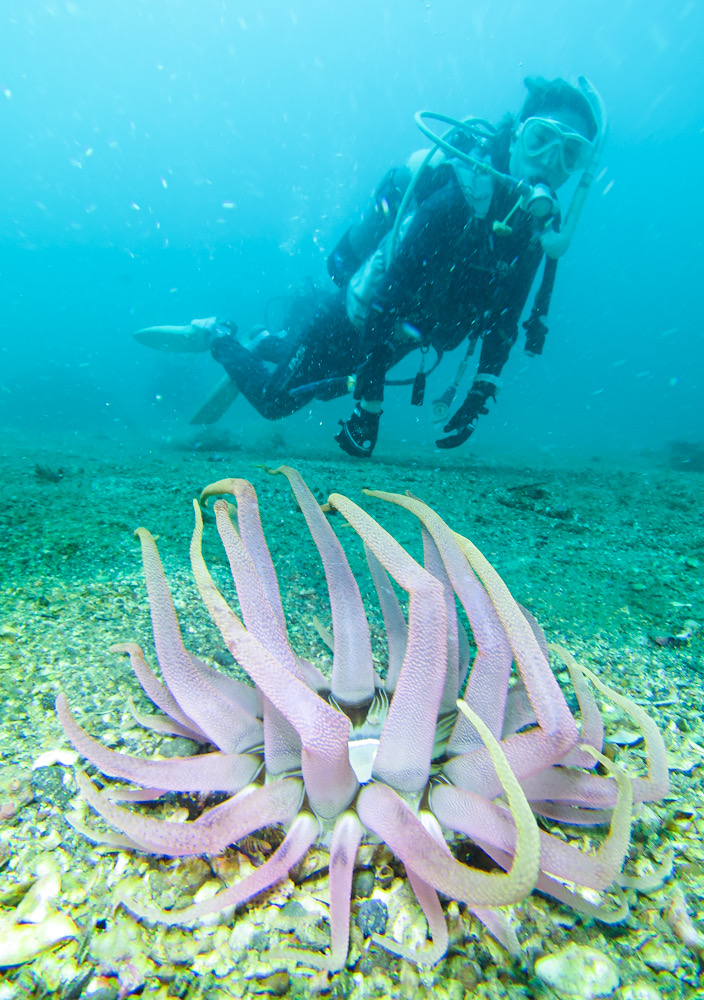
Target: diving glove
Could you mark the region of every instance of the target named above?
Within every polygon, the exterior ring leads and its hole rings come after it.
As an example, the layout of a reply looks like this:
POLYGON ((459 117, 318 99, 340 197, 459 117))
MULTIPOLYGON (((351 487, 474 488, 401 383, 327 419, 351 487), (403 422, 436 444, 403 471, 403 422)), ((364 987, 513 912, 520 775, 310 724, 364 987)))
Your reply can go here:
POLYGON ((524 321, 522 325, 526 332, 524 348, 525 353, 531 356, 542 355, 544 344, 548 329, 540 315, 532 313, 528 320, 524 321))
POLYGON ((458 447, 464 443, 471 435, 475 429, 475 425, 468 425, 458 430, 455 434, 436 440, 436 446, 440 449, 449 449, 458 447))
POLYGON ((351 416, 345 421, 340 420, 340 429, 334 438, 342 450, 354 457, 367 458, 371 456, 377 440, 381 412, 373 413, 362 409, 358 403, 351 416))
POLYGON ((475 430, 477 416, 489 413, 486 403, 489 397, 484 391, 472 388, 468 393, 463 403, 443 428, 444 432, 450 436, 442 438, 436 441, 436 446, 441 449, 446 449, 458 447, 466 441, 475 430))

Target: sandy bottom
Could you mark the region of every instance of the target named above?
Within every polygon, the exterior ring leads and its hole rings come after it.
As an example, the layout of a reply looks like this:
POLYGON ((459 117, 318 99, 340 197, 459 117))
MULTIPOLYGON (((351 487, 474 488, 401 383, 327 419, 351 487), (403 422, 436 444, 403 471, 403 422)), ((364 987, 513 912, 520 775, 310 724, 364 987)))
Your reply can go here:
MULTIPOLYGON (((535 996, 530 960, 576 940, 610 956, 620 967, 623 996, 692 996, 698 962, 665 919, 674 886, 681 887, 694 920, 703 908, 704 855, 701 834, 704 690, 704 600, 704 476, 643 459, 630 469, 595 462, 579 467, 504 465, 467 457, 442 467, 409 457, 399 464, 300 459, 281 454, 222 453, 164 448, 144 456, 98 447, 71 451, 17 445, 4 450, 0 480, 0 696, 2 768, 0 775, 0 902, 6 929, 23 923, 21 905, 33 877, 58 871, 62 887, 49 891, 48 907, 74 919, 78 937, 0 971, 0 999, 27 995, 106 998, 136 990, 159 997, 263 995, 422 996, 434 986, 448 996, 535 996), (293 642, 301 653, 319 652, 320 641, 312 622, 316 615, 329 627, 328 603, 320 562, 284 478, 264 471, 285 461, 297 467, 321 503, 332 492, 342 492, 374 514, 413 554, 421 555, 418 527, 410 516, 362 495, 362 487, 412 493, 431 504, 449 525, 474 541, 501 575, 516 598, 534 614, 549 636, 633 699, 648 704, 677 760, 671 800, 649 811, 647 831, 639 839, 655 861, 674 846, 675 872, 664 888, 639 896, 628 922, 613 928, 592 922, 543 899, 536 903, 528 957, 513 963, 477 929, 470 943, 423 976, 391 957, 372 965, 364 979, 353 969, 337 978, 266 962, 265 948, 257 960, 229 969, 184 952, 158 945, 134 922, 120 925, 120 945, 104 943, 122 916, 113 894, 123 872, 135 878, 157 862, 100 853, 64 821, 76 791, 71 767, 60 763, 31 770, 39 755, 69 749, 52 710, 57 692, 64 689, 80 722, 115 748, 136 751, 141 736, 123 720, 128 697, 142 697, 126 660, 108 652, 111 643, 133 641, 151 650, 151 632, 135 527, 147 526, 157 537, 189 649, 211 662, 225 647, 194 591, 188 560, 193 498, 207 483, 231 476, 248 478, 257 488, 264 527, 278 572, 293 642), (653 941, 665 957, 649 962, 645 945, 653 941)), ((365 597, 372 598, 359 541, 349 532, 348 552, 365 597)), ((227 568, 216 539, 209 538, 205 552, 219 580, 227 568)))

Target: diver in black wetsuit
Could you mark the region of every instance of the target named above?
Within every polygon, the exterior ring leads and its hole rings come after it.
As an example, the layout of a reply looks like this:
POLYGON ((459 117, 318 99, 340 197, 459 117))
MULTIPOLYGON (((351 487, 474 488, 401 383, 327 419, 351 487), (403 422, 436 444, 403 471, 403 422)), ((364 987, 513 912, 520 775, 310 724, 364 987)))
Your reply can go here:
MULTIPOLYGON (((466 441, 499 386, 500 374, 518 335, 518 324, 543 256, 547 255, 543 280, 526 327, 525 351, 540 354, 547 330, 544 324, 558 256, 567 248, 604 138, 605 122, 598 96, 583 78, 577 88, 560 79, 527 78, 528 95, 517 121, 508 116, 496 129, 482 121, 453 122, 453 128, 440 139, 419 124, 437 143, 419 165, 419 154, 386 175, 359 221, 349 229, 328 259, 328 270, 339 290, 317 296, 300 317, 291 316, 278 336, 262 331, 245 346, 232 324, 197 320, 188 328, 153 328, 136 335, 144 343, 165 349, 208 350, 224 367, 235 386, 264 417, 277 420, 316 399, 330 399, 354 391, 355 409, 335 438, 347 454, 369 458, 377 440, 386 373, 412 350, 434 350, 438 356, 468 341, 467 358, 479 337, 482 341, 478 368, 462 406, 447 420, 459 379, 435 403, 435 416, 445 416, 440 448, 453 448, 466 441), (554 192, 577 171, 584 171, 563 226, 554 192), (149 336, 168 331, 159 343, 149 336), (174 343, 185 334, 189 347, 174 343)), ((414 384, 413 402, 422 401, 425 374, 422 365, 414 384)), ((441 116, 424 116, 450 122, 441 116)))

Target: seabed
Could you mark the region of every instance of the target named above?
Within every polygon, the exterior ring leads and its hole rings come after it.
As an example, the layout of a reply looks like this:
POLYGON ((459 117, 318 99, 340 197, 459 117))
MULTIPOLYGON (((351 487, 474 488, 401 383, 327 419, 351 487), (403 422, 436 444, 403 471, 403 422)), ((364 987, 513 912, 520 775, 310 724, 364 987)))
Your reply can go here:
MULTIPOLYGON (((50 996, 106 1000, 129 995, 190 1000, 253 996, 422 998, 614 996, 623 1000, 704 996, 700 980, 704 877, 704 596, 704 476, 650 455, 625 468, 613 463, 504 465, 466 456, 441 466, 408 457, 401 462, 296 459, 287 453, 154 450, 145 458, 125 450, 62 450, 12 445, 3 448, 0 487, 0 749, 0 1000, 50 996), (188 648, 221 668, 229 657, 195 590, 188 561, 192 500, 207 483, 230 475, 251 479, 258 492, 264 528, 277 568, 294 649, 319 661, 325 651, 313 620, 330 626, 322 567, 283 477, 270 477, 265 468, 293 464, 322 503, 332 491, 346 494, 381 520, 414 555, 421 544, 414 518, 362 496, 362 486, 415 494, 436 508, 447 523, 475 542, 547 633, 610 684, 648 707, 664 735, 671 756, 672 792, 664 803, 638 807, 628 873, 645 875, 674 852, 673 874, 651 893, 626 892, 632 912, 622 925, 602 925, 536 894, 512 910, 523 953, 515 961, 456 903, 448 903, 449 956, 432 969, 419 969, 371 944, 354 918, 370 894, 386 903, 390 928, 420 943, 426 927, 399 865, 385 848, 366 846, 353 907, 349 968, 332 976, 296 960, 297 947, 322 954, 328 944, 326 852, 312 852, 291 878, 220 921, 189 929, 149 926, 136 920, 120 902, 131 891, 145 892, 164 908, 209 880, 239 878, 273 849, 265 831, 217 859, 168 860, 95 846, 75 826, 100 824, 77 801, 73 754, 53 713, 56 694, 63 689, 81 724, 113 749, 142 754, 175 753, 172 739, 143 731, 130 714, 129 699, 142 711, 148 706, 125 659, 107 651, 114 642, 140 642, 150 651, 149 615, 135 528, 144 525, 156 535, 188 648), (616 966, 619 984, 593 985, 583 976, 572 993, 552 990, 535 973, 535 960, 572 945, 591 948, 616 966), (688 931, 677 916, 684 910, 693 922, 688 931)), ((350 534, 348 554, 362 587, 374 633, 382 632, 359 542, 350 534)), ((641 753, 616 713, 608 732, 616 759, 637 768, 641 753)), ((212 538, 205 555, 224 586, 228 566, 212 538)), ((374 651, 383 664, 381 640, 374 651)))

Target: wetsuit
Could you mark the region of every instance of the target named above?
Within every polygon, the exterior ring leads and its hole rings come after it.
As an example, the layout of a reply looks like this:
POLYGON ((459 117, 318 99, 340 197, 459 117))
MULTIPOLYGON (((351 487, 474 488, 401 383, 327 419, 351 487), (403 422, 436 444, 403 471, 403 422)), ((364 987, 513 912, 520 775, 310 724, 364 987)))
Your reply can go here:
POLYGON ((423 343, 443 351, 455 348, 475 329, 483 338, 479 367, 473 386, 458 414, 464 427, 485 411, 486 400, 495 394, 496 382, 517 336, 517 325, 543 253, 538 238, 542 226, 519 208, 509 219, 510 232, 495 233, 493 223, 507 218, 516 201, 500 186, 495 189, 487 216, 481 219, 469 206, 451 165, 444 164, 429 172, 429 178, 417 193, 419 205, 397 249, 361 332, 348 319, 343 291, 322 295, 311 317, 276 343, 273 355, 247 351, 234 336, 216 337, 211 346, 213 357, 223 365, 244 396, 266 419, 279 419, 318 399, 328 399, 348 393, 347 375, 358 372, 354 398, 382 400, 385 373, 419 344, 393 336, 398 323, 407 322, 418 331, 423 343))
POLYGON ((473 213, 449 167, 438 190, 421 203, 386 273, 384 285, 376 297, 364 332, 365 362, 358 375, 355 398, 383 399, 384 374, 397 358, 398 349, 394 343, 394 329, 398 321, 410 322, 422 335, 423 341, 443 352, 457 347, 474 329, 483 337, 475 383, 487 387, 471 420, 495 390, 497 380, 517 338, 518 324, 543 254, 539 239, 542 226, 520 208, 512 214, 508 223, 509 231, 494 232, 494 222, 504 220, 516 203, 504 188, 496 188, 485 219, 473 213))

